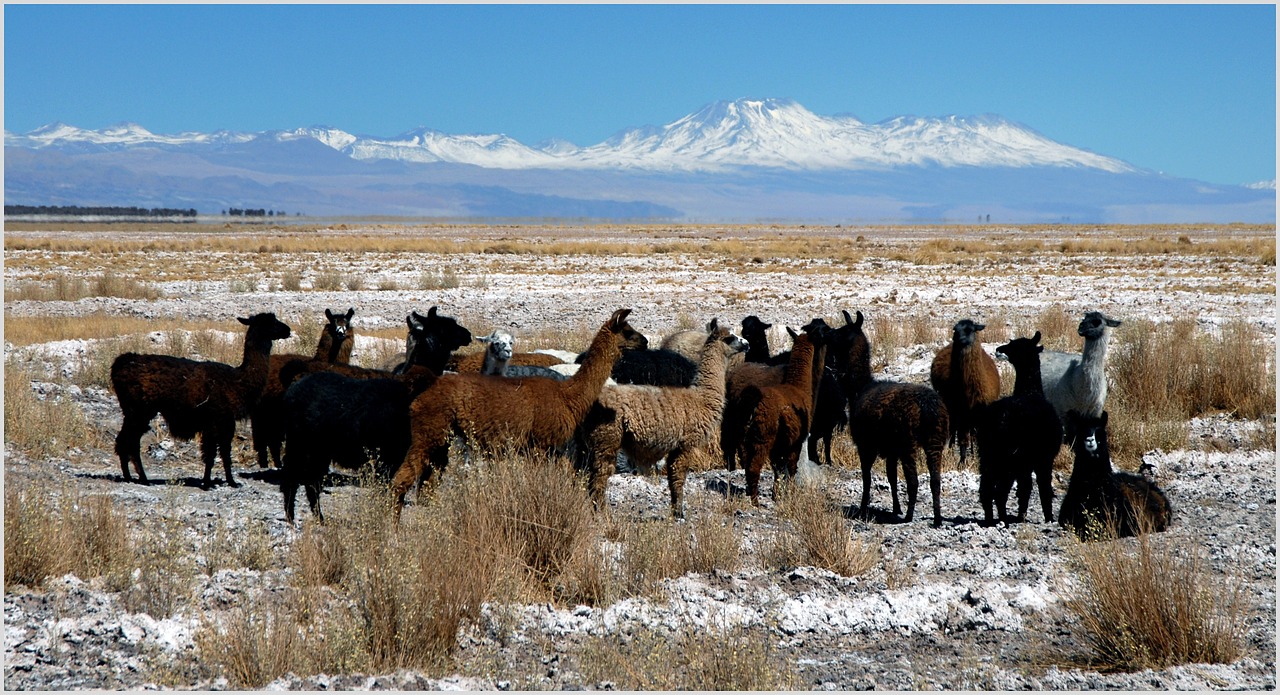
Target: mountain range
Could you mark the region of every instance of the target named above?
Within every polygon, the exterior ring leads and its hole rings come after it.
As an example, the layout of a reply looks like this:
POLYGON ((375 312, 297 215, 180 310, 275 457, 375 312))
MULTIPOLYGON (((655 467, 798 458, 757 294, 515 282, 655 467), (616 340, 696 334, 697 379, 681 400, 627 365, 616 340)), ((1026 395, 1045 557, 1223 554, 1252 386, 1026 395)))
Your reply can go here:
POLYGON ((667 125, 624 129, 602 143, 584 147, 558 139, 530 146, 502 134, 449 134, 423 127, 390 137, 357 135, 327 125, 251 133, 224 131, 162 135, 130 122, 91 131, 56 122, 24 134, 5 132, 5 201, 13 205, 125 205, 190 208, 213 214, 231 207, 267 208, 318 215, 388 215, 462 217, 656 218, 680 221, 746 221, 885 222, 998 220, 1008 222, 1275 222, 1274 181, 1260 187, 1219 185, 1165 176, 1117 159, 1054 141, 1025 126, 995 116, 924 118, 903 116, 868 125, 848 115, 820 116, 789 99, 716 101, 667 125))

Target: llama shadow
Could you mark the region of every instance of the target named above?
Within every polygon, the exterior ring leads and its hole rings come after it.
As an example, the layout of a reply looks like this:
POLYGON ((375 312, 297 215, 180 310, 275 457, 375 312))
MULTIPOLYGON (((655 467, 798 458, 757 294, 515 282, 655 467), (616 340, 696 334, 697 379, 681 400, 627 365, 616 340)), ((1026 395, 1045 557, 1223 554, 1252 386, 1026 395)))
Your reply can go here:
POLYGON ((260 468, 247 471, 243 471, 238 474, 238 478, 253 480, 273 485, 279 485, 282 475, 281 469, 277 468, 260 468))
MULTIPOLYGON (((870 514, 870 519, 864 519, 869 523, 873 523, 882 525, 907 523, 905 517, 895 514, 890 510, 878 509, 873 507, 868 510, 870 514)), ((864 520, 861 516, 861 509, 856 505, 852 504, 841 508, 842 514, 845 519, 856 520, 864 520)))
POLYGON ((739 486, 727 481, 712 479, 705 482, 705 489, 711 492, 717 493, 726 497, 747 497, 747 492, 745 486, 739 486))

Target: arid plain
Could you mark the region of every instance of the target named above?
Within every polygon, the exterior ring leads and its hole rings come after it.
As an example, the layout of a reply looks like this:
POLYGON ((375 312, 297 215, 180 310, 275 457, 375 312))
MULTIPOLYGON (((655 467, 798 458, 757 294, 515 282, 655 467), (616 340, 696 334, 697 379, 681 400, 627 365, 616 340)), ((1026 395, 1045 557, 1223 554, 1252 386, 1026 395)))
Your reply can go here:
MULTIPOLYGON (((763 225, 420 224, 352 220, 322 225, 7 223, 5 230, 5 687, 9 689, 233 688, 702 689, 1274 689, 1276 684, 1275 228, 1268 226, 938 226, 858 227, 763 225), (665 478, 618 474, 609 479, 607 514, 593 515, 565 461, 475 459, 452 466, 436 495, 412 500, 399 531, 386 525, 377 486, 339 475, 322 499, 329 524, 285 523, 276 469, 258 470, 243 421, 234 445, 239 488, 199 489, 199 446, 171 438, 158 418, 142 444, 151 486, 124 483, 112 445, 122 417, 105 375, 114 356, 128 349, 238 362, 243 332, 234 318, 271 310, 295 330, 275 351, 311 354, 326 310, 356 309, 354 364, 381 366, 405 348, 406 315, 435 307, 480 336, 500 327, 516 335, 516 349, 584 350, 594 330, 619 307, 656 347, 664 335, 718 320, 734 326, 751 313, 771 323, 772 351, 787 349, 787 332, 820 315, 836 325, 845 310, 866 315, 876 377, 927 384, 930 361, 962 317, 982 322, 985 350, 1040 329, 1050 350, 1080 351, 1076 323, 1090 309, 1118 318, 1108 365, 1114 462, 1129 471, 1150 465, 1175 510, 1172 529, 1148 538, 1081 545, 1054 523, 982 527, 977 470, 947 452, 942 481, 943 524, 854 519, 862 483, 848 432, 837 432, 833 466, 804 466, 804 494, 784 505, 763 494, 759 508, 742 498, 743 476, 705 458, 686 483, 689 519, 671 522, 665 478), (1090 602, 1109 580, 1098 567, 1139 567, 1126 591, 1147 596, 1182 595, 1206 617, 1179 624, 1206 644, 1188 664, 1146 651, 1147 664, 1100 651, 1090 602), (525 524, 558 527, 557 533, 504 545, 460 522, 470 514, 523 519, 522 495, 560 505, 525 524), (461 565, 461 548, 482 546, 484 559, 461 565), (554 545, 554 560, 521 552, 554 545)), ((887 511, 889 492, 882 462, 874 469, 871 507, 887 511)), ((1060 502, 1072 464, 1064 448, 1054 477, 1060 502)), ((1010 393, 1013 369, 1002 362, 1003 393, 1010 393)))

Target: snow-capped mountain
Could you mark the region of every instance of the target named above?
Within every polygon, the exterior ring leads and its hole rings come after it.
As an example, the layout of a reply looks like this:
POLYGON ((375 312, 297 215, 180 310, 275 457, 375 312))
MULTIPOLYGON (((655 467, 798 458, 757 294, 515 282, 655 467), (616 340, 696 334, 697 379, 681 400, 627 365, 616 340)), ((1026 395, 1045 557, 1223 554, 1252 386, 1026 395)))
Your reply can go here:
POLYGON ((820 116, 789 99, 719 101, 667 124, 624 129, 603 142, 585 147, 555 138, 531 147, 503 134, 448 134, 424 126, 390 137, 370 136, 323 125, 271 131, 157 134, 131 122, 91 131, 56 122, 25 134, 5 133, 5 203, 35 205, 126 205, 195 208, 205 213, 231 207, 268 208, 320 215, 391 215, 463 217, 551 217, 717 221, 788 220, 842 221, 1159 222, 1243 221, 1275 223, 1275 181, 1253 186, 1224 186, 1172 177, 1050 139, 1032 129, 996 116, 898 117, 870 124, 848 115, 820 116))
POLYGON ((503 134, 449 134, 423 127, 392 137, 357 136, 335 128, 321 126, 252 134, 240 133, 156 135, 135 124, 123 124, 98 131, 84 130, 57 123, 20 136, 5 132, 5 145, 39 148, 79 143, 113 147, 152 145, 177 146, 249 141, 258 138, 312 138, 357 160, 390 160, 421 163, 445 162, 500 169, 618 169, 668 171, 720 171, 751 166, 793 170, 873 169, 904 166, 953 166, 1012 167, 1039 166, 1087 167, 1114 173, 1136 170, 1124 162, 1052 141, 1030 129, 994 116, 929 118, 901 117, 870 125, 848 116, 818 116, 792 100, 762 99, 715 102, 667 125, 625 129, 602 143, 584 149, 560 140, 533 148, 503 134))

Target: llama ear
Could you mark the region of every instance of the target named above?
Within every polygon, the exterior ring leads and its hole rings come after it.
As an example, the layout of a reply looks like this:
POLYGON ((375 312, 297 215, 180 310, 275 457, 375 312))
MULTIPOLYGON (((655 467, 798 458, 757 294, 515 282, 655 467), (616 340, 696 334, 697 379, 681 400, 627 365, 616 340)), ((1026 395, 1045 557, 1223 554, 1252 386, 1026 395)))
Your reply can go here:
POLYGON ((715 332, 718 328, 718 317, 712 319, 707 325, 707 332, 711 333, 715 332))
POLYGON ((984 330, 986 326, 984 325, 986 324, 974 324, 973 328, 975 332, 984 330))
POLYGON ((1119 320, 1104 316, 1103 319, 1107 326, 1114 328, 1120 326, 1122 322, 1119 320))
POLYGON ((433 319, 437 317, 437 306, 432 306, 428 313, 428 318, 433 319))
POLYGON ((851 325, 859 329, 863 324, 864 318, 861 311, 856 311, 857 321, 853 321, 846 309, 841 311, 842 312, 846 321, 846 325, 851 325))
POLYGON ((237 320, 242 324, 248 326, 251 322, 251 318, 249 318, 237 317, 237 320))
POLYGON ((1104 428, 1107 426, 1108 418, 1108 413, 1104 410, 1101 414, 1101 423, 1104 428))
POLYGON ((355 311, 354 307, 351 307, 346 314, 346 317, 347 321, 351 321, 350 320, 354 315, 355 311))
POLYGON ((335 315, 327 307, 325 310, 326 319, 332 323, 335 319, 335 315))
POLYGON ((619 328, 624 324, 627 317, 631 312, 631 309, 620 309, 615 311, 610 320, 609 325, 615 329, 619 328))
POLYGON ((1032 342, 1035 344, 1039 344, 1041 340, 1041 333, 1038 329, 1032 338, 1032 342))
POLYGON ((788 333, 791 337, 793 341, 797 340, 799 336, 798 333, 788 326, 786 329, 788 333))
POLYGON ((854 323, 848 311, 842 309, 842 313, 847 325, 850 325, 854 323))

